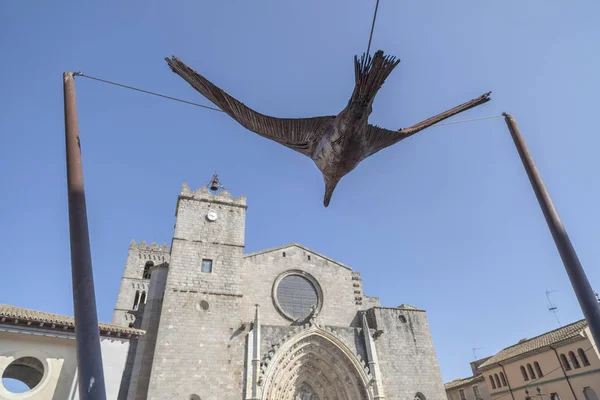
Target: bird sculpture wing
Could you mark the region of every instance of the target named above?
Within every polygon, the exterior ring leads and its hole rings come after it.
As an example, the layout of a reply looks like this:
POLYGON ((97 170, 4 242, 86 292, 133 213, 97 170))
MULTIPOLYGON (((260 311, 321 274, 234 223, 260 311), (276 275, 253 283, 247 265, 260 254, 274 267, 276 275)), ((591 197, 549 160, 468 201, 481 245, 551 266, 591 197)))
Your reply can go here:
POLYGON ((310 157, 316 144, 323 134, 333 127, 335 116, 330 116, 307 118, 277 118, 264 115, 253 110, 229 95, 189 67, 176 56, 171 59, 166 58, 167 63, 173 71, 185 80, 194 88, 222 110, 247 129, 259 135, 274 141, 310 157))
POLYGON ((401 129, 394 131, 372 125, 369 125, 366 133, 366 137, 368 149, 366 153, 365 158, 369 157, 377 152, 398 142, 424 129, 462 112, 482 104, 490 100, 491 91, 483 95, 437 115, 425 120, 410 127, 401 129))

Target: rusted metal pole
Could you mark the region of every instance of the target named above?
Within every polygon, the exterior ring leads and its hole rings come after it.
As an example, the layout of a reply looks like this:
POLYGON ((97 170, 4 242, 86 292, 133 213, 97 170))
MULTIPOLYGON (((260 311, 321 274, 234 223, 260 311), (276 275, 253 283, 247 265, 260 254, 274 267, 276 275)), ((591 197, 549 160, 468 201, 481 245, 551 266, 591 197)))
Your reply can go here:
POLYGON ((596 344, 600 344, 600 305, 597 300, 588 279, 576 253, 545 186, 513 116, 503 112, 505 120, 530 181, 554 240, 584 315, 596 344))
POLYGON ((80 400, 105 400, 106 397, 95 296, 86 207, 76 102, 74 77, 72 72, 65 72, 63 76, 67 175, 72 277, 75 326, 78 365, 79 395, 80 400))

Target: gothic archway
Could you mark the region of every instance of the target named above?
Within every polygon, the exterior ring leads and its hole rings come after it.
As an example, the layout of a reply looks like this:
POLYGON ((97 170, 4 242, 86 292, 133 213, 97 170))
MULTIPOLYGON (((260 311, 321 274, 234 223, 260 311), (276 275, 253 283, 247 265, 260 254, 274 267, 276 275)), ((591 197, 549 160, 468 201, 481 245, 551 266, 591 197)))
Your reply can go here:
POLYGON ((364 369, 364 365, 356 356, 340 339, 328 332, 318 327, 314 326, 299 333, 286 341, 272 357, 264 374, 262 385, 262 400, 369 400, 373 398, 369 385, 370 377, 364 369))

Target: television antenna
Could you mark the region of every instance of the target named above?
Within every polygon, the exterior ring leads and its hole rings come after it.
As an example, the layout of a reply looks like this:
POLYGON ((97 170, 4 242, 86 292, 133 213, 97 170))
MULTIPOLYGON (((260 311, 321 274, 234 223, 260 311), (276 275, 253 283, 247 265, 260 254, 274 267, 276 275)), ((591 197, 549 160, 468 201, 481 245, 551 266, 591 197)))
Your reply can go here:
POLYGON ((560 327, 562 326, 559 319, 558 314, 558 306, 552 303, 551 299, 550 298, 550 293, 556 292, 559 290, 549 290, 547 289, 545 293, 548 301, 548 303, 547 307, 549 311, 553 313, 560 327))

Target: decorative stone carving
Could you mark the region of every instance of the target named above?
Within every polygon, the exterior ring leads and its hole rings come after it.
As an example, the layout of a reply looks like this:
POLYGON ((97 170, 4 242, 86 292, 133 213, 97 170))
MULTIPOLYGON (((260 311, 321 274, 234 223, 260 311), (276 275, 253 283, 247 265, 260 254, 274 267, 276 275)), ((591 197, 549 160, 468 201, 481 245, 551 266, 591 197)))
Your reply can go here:
POLYGON ((305 328, 290 338, 286 338, 277 345, 278 350, 273 346, 264 361, 261 369, 262 391, 261 399, 295 400, 299 399, 320 400, 346 399, 351 400, 373 399, 371 389, 368 384, 370 378, 368 370, 363 370, 364 366, 357 356, 334 332, 313 325, 305 328))

